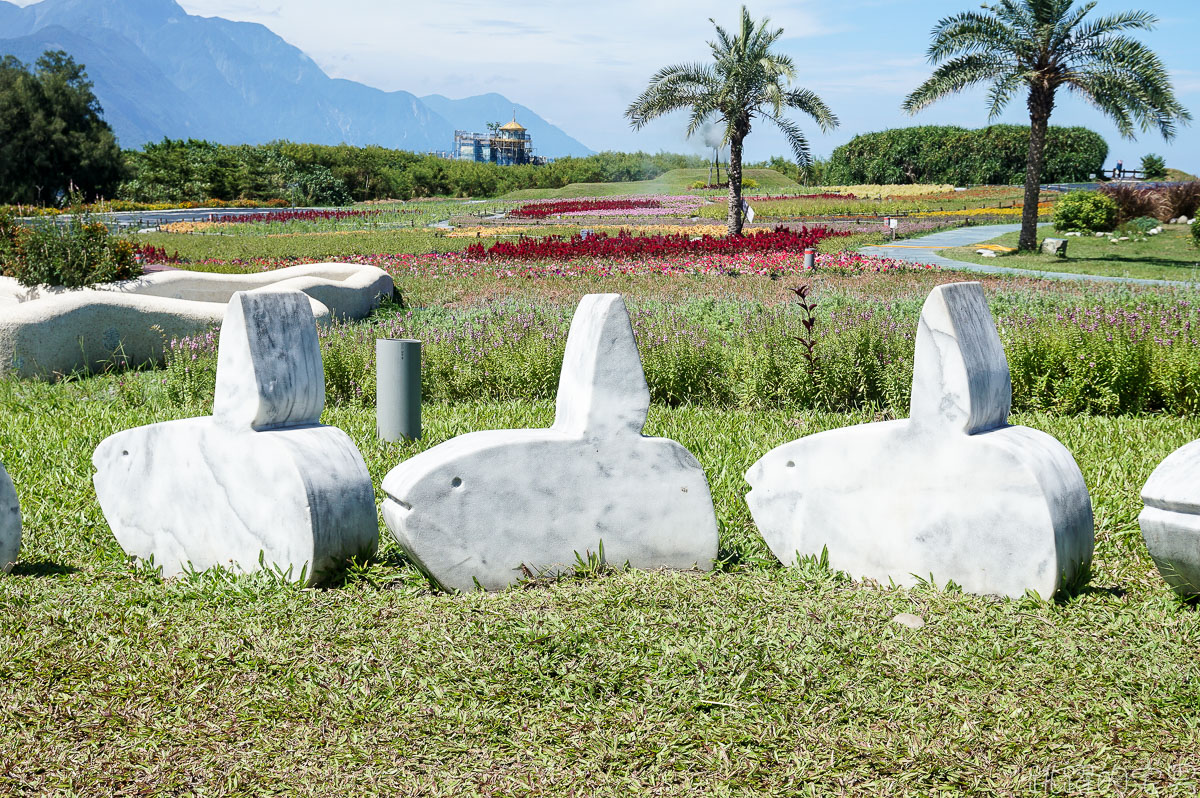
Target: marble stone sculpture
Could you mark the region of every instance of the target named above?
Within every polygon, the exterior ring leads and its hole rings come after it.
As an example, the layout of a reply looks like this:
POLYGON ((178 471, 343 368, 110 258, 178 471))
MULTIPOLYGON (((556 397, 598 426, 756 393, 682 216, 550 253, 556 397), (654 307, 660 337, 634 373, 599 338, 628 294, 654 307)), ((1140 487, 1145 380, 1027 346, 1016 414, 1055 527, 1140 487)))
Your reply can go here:
POLYGON ((979 283, 959 283, 935 287, 923 307, 917 335, 910 418, 827 431, 779 446, 760 459, 745 475, 752 488, 747 498, 754 519, 774 554, 785 564, 827 550, 830 567, 860 577, 911 586, 921 579, 955 583, 970 593, 1018 597, 1031 588, 1045 598, 1087 577, 1094 543, 1091 503, 1082 475, 1068 451, 1054 438, 1038 430, 1006 424, 1011 402, 1011 381, 1004 352, 979 283))
POLYGON ((266 567, 312 585, 350 556, 372 554, 377 547, 378 527, 371 477, 357 448, 343 431, 317 423, 324 404, 324 377, 316 328, 308 296, 297 291, 234 293, 222 326, 213 416, 157 423, 115 434, 100 443, 93 456, 95 486, 103 512, 123 549, 132 556, 153 561, 167 576, 220 565, 247 572, 266 567))
POLYGON ((18 499, 12 481, 1 463, 0 466, 0 571, 9 573, 18 558, 21 536, 21 518, 18 499))
POLYGON ((1194 441, 1171 454, 1154 471, 1141 492, 1145 507, 1139 516, 1139 523, 1149 551, 1160 572, 1173 589, 1186 598, 1200 597, 1200 441, 1194 441))
POLYGON ((234 292, 298 290, 308 294, 318 324, 341 318, 363 318, 395 291, 391 277, 374 266, 328 263, 299 265, 251 275, 228 275, 184 271, 156 272, 128 280, 84 288, 24 287, 14 279, 0 276, 0 376, 12 374, 27 378, 54 379, 73 372, 102 369, 115 360, 126 360, 132 365, 161 362, 165 339, 198 334, 221 322, 234 292))
POLYGON ((502 589, 529 574, 551 574, 570 569, 585 552, 597 553, 602 542, 606 561, 642 568, 709 568, 717 553, 717 525, 705 473, 694 456, 676 441, 641 436, 650 398, 628 314, 620 294, 586 296, 576 310, 567 341, 553 427, 543 429, 480 431, 457 437, 399 464, 384 479, 383 515, 396 540, 435 582, 448 589, 502 589))

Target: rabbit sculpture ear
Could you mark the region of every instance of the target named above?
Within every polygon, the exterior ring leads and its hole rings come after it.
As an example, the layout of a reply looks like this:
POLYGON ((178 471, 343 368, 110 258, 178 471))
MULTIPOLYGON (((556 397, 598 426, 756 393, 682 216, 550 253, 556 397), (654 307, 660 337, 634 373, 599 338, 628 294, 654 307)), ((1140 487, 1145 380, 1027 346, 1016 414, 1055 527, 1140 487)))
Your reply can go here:
POLYGON ((974 434, 1003 426, 1007 423, 1011 402, 1011 379, 1004 351, 979 282, 966 282, 940 286, 930 293, 922 309, 916 342, 910 416, 914 423, 926 428, 974 434))
POLYGON ((296 291, 235 292, 229 303, 221 330, 213 417, 219 422, 233 428, 249 428, 257 430, 314 424, 318 422, 324 403, 324 374, 316 328, 307 295, 296 291))
POLYGON ((604 438, 622 434, 640 435, 645 423, 650 397, 628 313, 620 294, 598 294, 585 296, 576 311, 567 340, 557 399, 554 429, 588 438, 604 438))

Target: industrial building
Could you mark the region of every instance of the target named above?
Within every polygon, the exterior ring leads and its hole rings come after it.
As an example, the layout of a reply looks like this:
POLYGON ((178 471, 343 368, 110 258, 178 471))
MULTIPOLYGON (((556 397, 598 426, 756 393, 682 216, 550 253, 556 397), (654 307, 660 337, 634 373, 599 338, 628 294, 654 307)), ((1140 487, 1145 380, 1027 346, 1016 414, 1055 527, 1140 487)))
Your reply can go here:
POLYGON ((535 155, 531 137, 523 126, 516 121, 514 116, 513 121, 497 127, 485 134, 460 130, 455 130, 452 154, 453 159, 481 162, 490 162, 500 165, 541 164, 546 160, 535 155))

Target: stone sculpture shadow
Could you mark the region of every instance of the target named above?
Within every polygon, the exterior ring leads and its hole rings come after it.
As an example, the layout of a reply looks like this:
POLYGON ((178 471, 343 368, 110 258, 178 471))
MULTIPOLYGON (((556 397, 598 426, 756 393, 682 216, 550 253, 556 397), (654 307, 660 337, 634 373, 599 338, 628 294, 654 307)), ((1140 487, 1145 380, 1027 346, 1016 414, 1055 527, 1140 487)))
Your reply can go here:
POLYGON ((369 557, 378 545, 378 526, 372 482, 361 454, 344 431, 318 424, 324 404, 324 375, 315 323, 308 297, 297 291, 235 293, 230 301, 221 332, 213 416, 158 423, 118 433, 101 442, 93 456, 95 487, 105 516, 124 552, 162 567, 164 577, 220 565, 245 573, 269 568, 292 580, 314 585, 352 556, 369 557))
POLYGON ((1185 600, 1200 603, 1200 441, 1193 441, 1172 453, 1154 470, 1144 487, 1141 495, 1145 506, 1138 519, 1148 549, 1159 571, 1170 586, 1185 600))
POLYGON ((22 523, 18 498, 12 481, 2 464, 0 464, 0 572, 11 572, 17 560, 21 541, 22 523))
POLYGON ((606 561, 642 568, 710 568, 717 551, 717 524, 704 470, 692 454, 676 441, 642 436, 650 397, 628 314, 620 294, 585 296, 575 313, 567 341, 553 426, 546 429, 477 431, 449 440, 396 466, 383 480, 385 521, 403 550, 439 585, 450 590, 500 589, 521 581, 523 573, 551 575, 574 569, 577 555, 604 547, 606 561))
POLYGON ((746 498, 755 521, 774 555, 786 565, 803 556, 819 556, 827 546, 830 567, 856 577, 911 586, 922 580, 956 583, 969 593, 1020 597, 1031 589, 1046 598, 1086 581, 1095 542, 1090 498, 1083 477, 1069 452, 1054 438, 1037 430, 1007 424, 1011 401, 1011 383, 1007 362, 980 284, 972 282, 935 287, 923 306, 917 335, 910 418, 827 431, 776 447, 751 467, 745 476, 752 488, 746 498))

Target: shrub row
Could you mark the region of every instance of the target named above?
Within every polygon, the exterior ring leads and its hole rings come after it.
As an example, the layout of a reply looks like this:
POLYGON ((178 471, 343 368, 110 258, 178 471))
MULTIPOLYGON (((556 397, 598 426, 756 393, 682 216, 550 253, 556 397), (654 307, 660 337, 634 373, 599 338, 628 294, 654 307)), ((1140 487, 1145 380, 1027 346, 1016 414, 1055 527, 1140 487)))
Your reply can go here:
MULTIPOLYGON (((812 333, 807 332, 797 306, 769 307, 705 299, 679 305, 654 304, 633 310, 632 318, 652 398, 659 403, 755 407, 813 408, 838 411, 874 406, 903 417, 908 411, 918 306, 895 308, 878 304, 818 308, 812 333), (815 342, 808 360, 806 340, 815 342)), ((1200 411, 1200 311, 1186 302, 1165 302, 1151 306, 1071 308, 1034 317, 1018 310, 997 320, 1012 373, 1014 407, 1068 415, 1161 412, 1192 416, 1200 411)), ((375 393, 374 340, 379 337, 423 339, 423 387, 425 401, 545 399, 554 397, 569 321, 568 308, 508 304, 483 311, 414 310, 377 323, 334 326, 321 332, 327 396, 335 404, 372 405, 375 393)), ((215 375, 215 335, 171 342, 165 384, 170 397, 179 403, 211 402, 215 375)))
POLYGON ((583 158, 564 157, 545 165, 502 166, 454 160, 380 147, 330 146, 279 141, 261 145, 222 145, 206 141, 165 139, 125 153, 130 172, 118 193, 124 199, 150 202, 192 200, 205 198, 266 200, 278 199, 306 205, 338 205, 384 198, 405 199, 434 196, 497 196, 517 189, 558 188, 574 182, 607 182, 651 179, 671 169, 706 165, 705 158, 685 155, 605 152, 583 158))
MULTIPOLYGON (((895 129, 860 135, 833 151, 824 176, 826 182, 836 184, 878 183, 888 184, 948 183, 960 186, 968 185, 1019 184, 1024 182, 1029 142, 1029 128, 1011 125, 995 125, 974 130, 951 126, 924 126, 895 129)), ((1047 132, 1046 158, 1041 180, 1047 183, 1083 181, 1100 171, 1107 157, 1108 147, 1103 138, 1094 132, 1081 127, 1052 127, 1047 132)))

